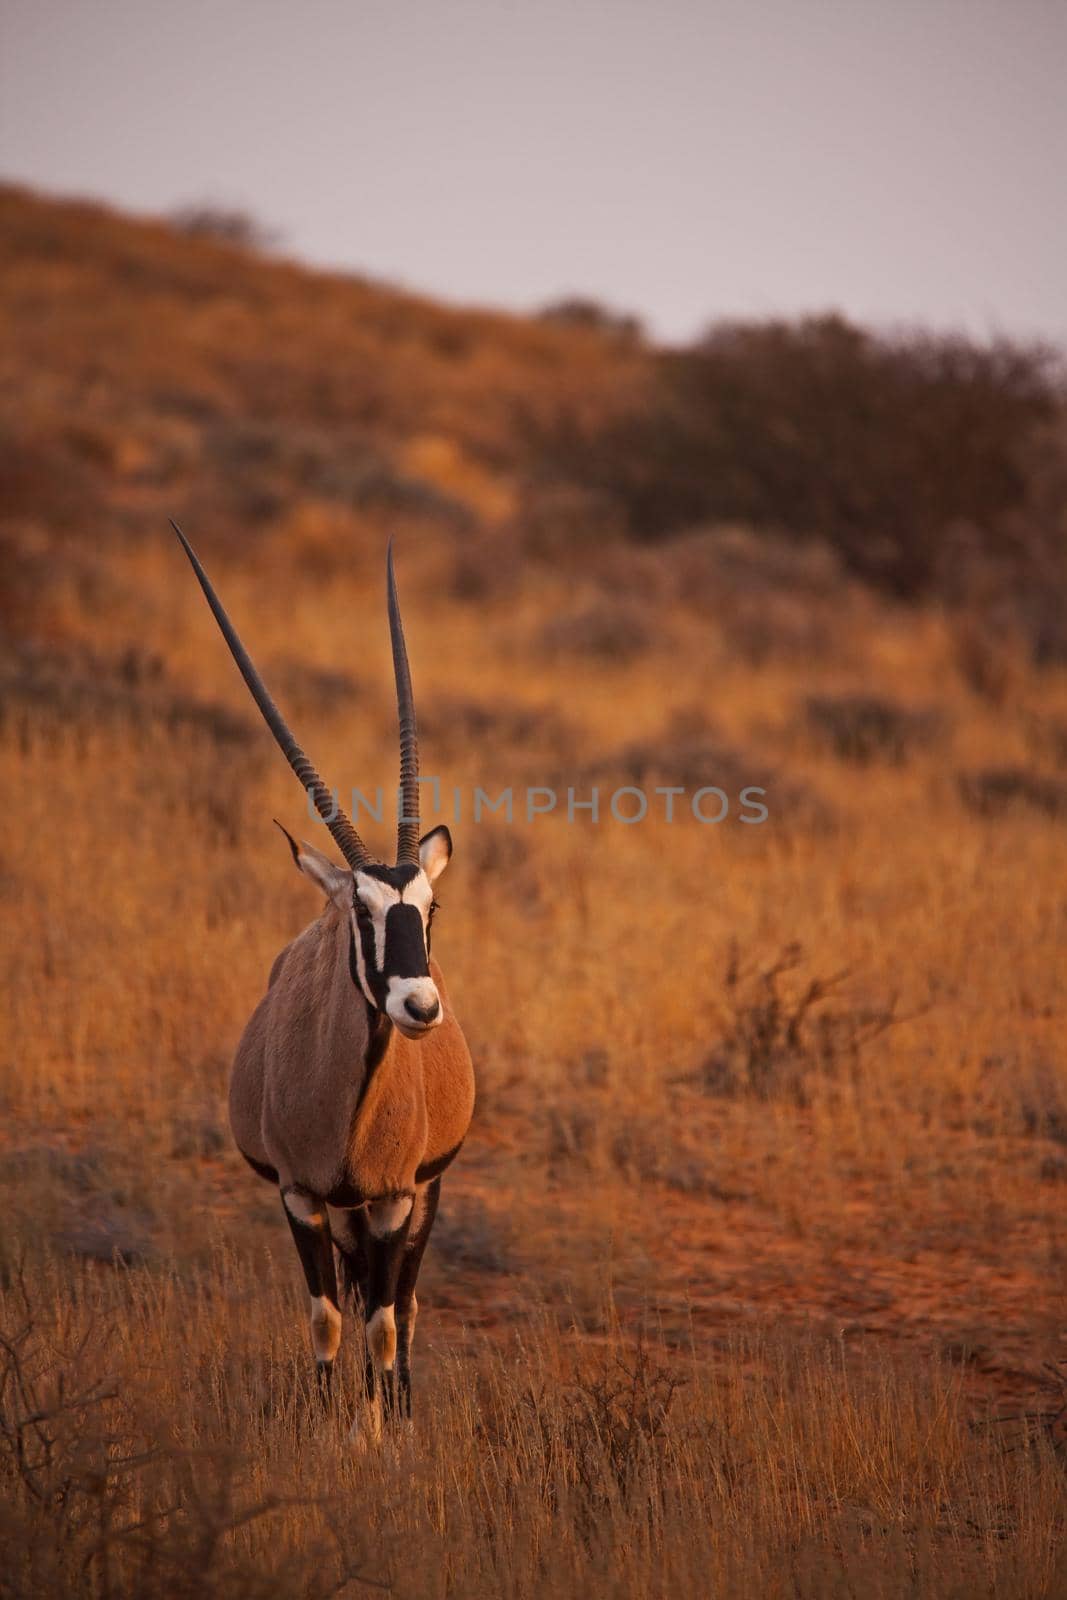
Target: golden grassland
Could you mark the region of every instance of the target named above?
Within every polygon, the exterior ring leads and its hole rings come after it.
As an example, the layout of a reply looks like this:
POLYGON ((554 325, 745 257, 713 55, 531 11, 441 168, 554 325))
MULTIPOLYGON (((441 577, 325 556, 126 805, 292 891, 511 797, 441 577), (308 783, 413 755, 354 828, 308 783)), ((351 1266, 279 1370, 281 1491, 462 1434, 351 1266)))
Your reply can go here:
POLYGON ((633 353, 554 329, 451 313, 104 217, 5 196, 21 240, 4 264, 8 362, 23 390, 3 411, 9 576, 0 756, 8 799, 2 868, 4 992, 0 1392, 4 1592, 15 1594, 778 1595, 1067 1594, 1062 1415, 1067 1402, 1067 1072, 1062 1061, 1067 680, 934 610, 888 608, 839 577, 829 560, 720 530, 641 551, 613 542, 547 552, 500 398, 634 367, 633 353), (322 842, 245 692, 164 521, 183 516, 253 653, 328 782, 370 791, 395 779, 395 745, 383 599, 383 531, 394 525, 427 772, 465 795, 434 942, 476 1059, 480 1098, 470 1141, 450 1174, 420 1287, 415 1434, 355 1457, 344 1434, 357 1366, 350 1326, 339 1417, 324 1416, 312 1391, 303 1287, 275 1194, 246 1170, 224 1129, 226 1063, 276 952, 317 910, 270 818, 322 842), (671 822, 522 818, 525 786, 611 790, 629 782, 766 786, 766 824, 671 822), (355 401, 315 395, 365 362, 375 368, 366 413, 400 505, 331 492, 283 451, 302 426, 321 465, 355 401), (241 344, 276 385, 261 404, 248 366, 198 414, 241 344), (519 814, 472 821, 469 794, 512 784, 519 814), (251 425, 261 453, 215 454, 212 429, 251 425), (251 494, 258 472, 275 493, 259 514, 224 495, 231 468, 251 494), (61 479, 72 462, 99 525, 82 526, 61 479), (185 410, 160 396, 163 367, 185 410))

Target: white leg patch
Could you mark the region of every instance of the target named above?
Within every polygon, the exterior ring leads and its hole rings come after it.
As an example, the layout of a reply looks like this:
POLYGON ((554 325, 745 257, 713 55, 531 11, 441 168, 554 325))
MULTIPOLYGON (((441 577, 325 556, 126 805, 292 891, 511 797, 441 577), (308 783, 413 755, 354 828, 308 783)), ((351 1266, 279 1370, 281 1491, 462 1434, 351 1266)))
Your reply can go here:
POLYGON ((382 1371, 391 1371, 395 1361, 397 1345, 397 1334, 394 1307, 390 1305, 380 1307, 369 1320, 366 1327, 366 1338, 369 1351, 376 1368, 382 1371))
POLYGON ((394 1198, 373 1201, 368 1204, 367 1213, 370 1230, 373 1236, 379 1239, 387 1237, 398 1230, 411 1212, 413 1204, 413 1197, 409 1195, 394 1198))
POLYGON ((311 1297, 311 1329, 314 1354, 319 1361, 332 1361, 336 1355, 341 1341, 342 1317, 340 1311, 332 1302, 324 1297, 311 1297))
POLYGON ((296 1191, 288 1191, 283 1194, 283 1204, 290 1215, 296 1220, 311 1226, 320 1226, 325 1219, 319 1203, 296 1191))

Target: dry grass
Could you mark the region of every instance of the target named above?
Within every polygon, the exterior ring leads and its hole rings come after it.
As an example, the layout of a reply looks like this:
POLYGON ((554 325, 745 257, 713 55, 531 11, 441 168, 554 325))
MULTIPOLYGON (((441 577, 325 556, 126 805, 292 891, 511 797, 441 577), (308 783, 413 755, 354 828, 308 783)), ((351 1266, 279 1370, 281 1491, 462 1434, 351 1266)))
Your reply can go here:
POLYGON ((612 1329, 591 1349, 534 1304, 506 1342, 477 1336, 426 1352, 420 1432, 370 1458, 354 1457, 345 1442, 346 1416, 326 1417, 310 1388, 290 1264, 220 1244, 204 1273, 104 1278, 51 1263, 25 1298, 17 1278, 5 1305, 16 1329, 0 1352, 6 1418, 1 1457, 9 1482, 7 1592, 150 1596, 369 1593, 533 1596, 546 1592, 662 1597, 680 1592, 821 1596, 1053 1592, 1064 1576, 1057 1538, 1063 1475, 1051 1442, 1039 1432, 975 1426, 958 1373, 944 1364, 892 1361, 877 1350, 851 1352, 842 1340, 750 1329, 701 1352, 645 1333, 635 1341, 612 1329))
MULTIPOLYGON (((464 500, 478 531, 409 499, 401 519, 400 568, 417 689, 427 706, 424 769, 468 793, 574 775, 579 788, 640 772, 682 784, 729 754, 731 781, 768 781, 766 825, 586 821, 459 818, 435 944, 475 1052, 481 1096, 471 1141, 446 1181, 439 1237, 425 1265, 416 1374, 419 1432, 378 1456, 357 1459, 311 1397, 303 1289, 275 1199, 229 1147, 222 1111, 228 1057, 278 947, 316 911, 269 819, 314 833, 165 530, 164 511, 202 505, 218 585, 328 779, 370 791, 394 771, 378 508, 349 499, 315 511, 293 486, 308 462, 270 466, 290 498, 261 522, 222 500, 195 423, 174 481, 94 465, 111 522, 98 541, 66 517, 53 479, 26 477, 4 531, 22 593, 3 670, 0 760, 10 796, 0 871, 8 1013, 2 1071, 0 1445, 5 1593, 424 1596, 1067 1594, 1061 1425, 1041 1382, 1067 1360, 1062 966, 1067 829, 1037 803, 975 812, 956 774, 1014 769, 1055 777, 1054 752, 1032 732, 1064 725, 1067 680, 1017 664, 1004 694, 976 694, 944 618, 840 599, 832 649, 743 651, 702 556, 699 604, 680 574, 697 570, 691 544, 563 562, 522 557, 508 507, 521 486, 483 429, 480 477, 446 450, 409 452, 404 420, 385 408, 375 424, 392 465, 464 500), (935 712, 953 743, 913 740, 907 759, 858 767, 806 724, 804 704, 857 697, 935 712), (626 637, 639 608, 641 649, 595 648, 556 620, 597 618, 595 637, 626 637), (498 550, 500 576, 472 583, 471 553, 498 550)), ((473 339, 505 389, 575 336, 592 365, 593 334, 477 322, 413 308, 427 350, 395 380, 397 397, 432 394, 436 428, 462 413, 454 449, 469 452, 495 392, 483 373, 434 384, 473 339)), ((246 260, 240 269, 279 315, 344 319, 381 351, 404 339, 406 302, 246 260)), ((215 284, 219 247, 109 225, 135 268, 215 284)), ((125 372, 114 380, 111 428, 150 435, 164 412, 125 372)), ((56 391, 41 377, 21 426, 46 459, 56 391)), ((216 370, 220 350, 194 316, 184 355, 216 370)), ((82 286, 92 255, 54 270, 82 286)))

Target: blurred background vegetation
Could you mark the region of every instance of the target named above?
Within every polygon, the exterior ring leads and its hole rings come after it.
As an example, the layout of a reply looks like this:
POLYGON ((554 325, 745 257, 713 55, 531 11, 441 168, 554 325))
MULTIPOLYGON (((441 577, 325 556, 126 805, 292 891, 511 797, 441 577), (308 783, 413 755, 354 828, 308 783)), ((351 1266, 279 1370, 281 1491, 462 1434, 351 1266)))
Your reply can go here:
POLYGON ((645 342, 639 322, 583 300, 560 301, 535 320, 450 311, 365 281, 311 275, 256 255, 270 235, 243 213, 189 207, 169 227, 119 222, 100 209, 43 202, 11 188, 2 193, 6 379, 0 450, 11 617, 21 619, 36 588, 24 537, 29 523, 60 539, 91 523, 98 538, 136 536, 150 507, 178 505, 203 540, 258 534, 293 519, 340 527, 407 517, 461 533, 472 550, 491 528, 496 560, 581 558, 615 540, 667 547, 682 533, 738 524, 768 537, 767 551, 821 545, 844 572, 897 600, 945 603, 1018 638, 1038 665, 1067 655, 1067 420, 1063 355, 1050 347, 918 330, 877 334, 833 314, 790 322, 714 324, 694 345, 661 349, 645 342))

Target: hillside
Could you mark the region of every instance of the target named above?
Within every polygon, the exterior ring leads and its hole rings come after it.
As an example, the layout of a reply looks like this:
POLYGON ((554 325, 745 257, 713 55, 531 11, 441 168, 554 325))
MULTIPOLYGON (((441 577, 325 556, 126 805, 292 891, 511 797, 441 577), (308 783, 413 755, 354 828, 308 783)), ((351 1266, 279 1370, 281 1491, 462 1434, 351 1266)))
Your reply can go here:
MULTIPOLYGON (((1062 977, 1067 846, 1067 670, 1029 601, 1054 596, 1057 396, 1044 367, 1025 369, 989 450, 1037 452, 1047 476, 998 477, 957 537, 975 583, 950 594, 931 571, 911 591, 858 563, 832 524, 790 528, 777 512, 717 518, 710 500, 656 518, 683 447, 701 457, 721 391, 679 414, 672 355, 612 326, 461 312, 92 208, 0 193, 0 537, 5 565, 0 732, 9 809, 0 865, 7 1019, 0 1168, 4 1212, 0 1459, 15 1593, 306 1594, 376 1582, 402 1595, 976 1593, 1062 1593, 1067 1106, 1062 977), (276 1198, 232 1151, 224 1118, 226 1064, 278 950, 317 910, 270 819, 322 841, 215 631, 166 523, 173 514, 201 551, 257 662, 328 782, 371 792, 394 781, 396 756, 383 595, 384 538, 395 535, 426 775, 439 775, 456 845, 434 943, 476 1057, 480 1099, 471 1138, 449 1177, 420 1292, 417 1436, 371 1460, 353 1460, 309 1392, 305 1299, 276 1198), (616 790, 684 790, 674 821, 658 797, 637 824, 611 814, 616 790), (515 791, 515 817, 473 818, 474 788, 515 791), (729 801, 720 825, 693 816, 691 795, 714 785, 729 801), (739 796, 761 788, 768 820, 745 827, 739 796), (552 788, 555 809, 528 819, 527 788, 552 788), (598 788, 602 814, 566 811, 598 788)), ((769 401, 746 433, 782 431, 769 401)))
POLYGON ((45 201, 11 188, 1 190, 5 479, 16 508, 48 513, 57 526, 69 528, 90 512, 103 532, 127 536, 145 514, 181 500, 201 515, 209 538, 237 517, 262 523, 322 503, 356 523, 361 514, 505 515, 524 459, 516 441, 518 417, 573 393, 594 407, 602 394, 640 379, 642 358, 595 332, 440 308, 372 283, 312 273, 159 225, 132 222, 95 207, 45 201))

